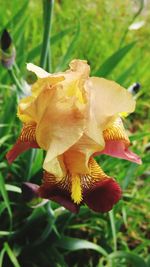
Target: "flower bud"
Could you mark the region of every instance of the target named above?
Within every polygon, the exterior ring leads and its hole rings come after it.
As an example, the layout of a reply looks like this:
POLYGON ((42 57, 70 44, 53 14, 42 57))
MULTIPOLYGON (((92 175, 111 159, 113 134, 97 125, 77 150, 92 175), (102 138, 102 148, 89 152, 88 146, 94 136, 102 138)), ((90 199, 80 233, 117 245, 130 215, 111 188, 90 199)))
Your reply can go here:
POLYGON ((16 51, 14 46, 12 42, 12 39, 10 35, 6 29, 5 28, 2 34, 0 42, 1 52, 1 60, 2 64, 5 68, 10 69, 14 63, 16 55, 16 51))
POLYGON ((141 88, 141 85, 137 82, 133 84, 128 88, 128 91, 133 95, 137 94, 141 88))

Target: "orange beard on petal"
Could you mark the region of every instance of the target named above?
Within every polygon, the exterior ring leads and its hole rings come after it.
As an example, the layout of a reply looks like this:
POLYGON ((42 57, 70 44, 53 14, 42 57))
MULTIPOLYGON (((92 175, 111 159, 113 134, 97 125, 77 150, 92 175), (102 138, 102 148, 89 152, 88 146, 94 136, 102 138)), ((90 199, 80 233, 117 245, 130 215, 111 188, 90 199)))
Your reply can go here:
POLYGON ((68 173, 65 177, 63 177, 61 181, 57 181, 57 178, 53 175, 49 173, 45 172, 43 179, 43 183, 39 189, 39 195, 43 198, 50 199, 62 205, 66 208, 72 212, 78 212, 80 205, 84 204, 84 203, 88 205, 91 209, 97 212, 106 212, 112 209, 113 205, 117 203, 121 197, 121 190, 119 186, 116 181, 112 178, 107 176, 93 158, 90 158, 89 164, 90 174, 76 174, 75 176, 68 173), (76 179, 79 178, 79 180, 76 179))

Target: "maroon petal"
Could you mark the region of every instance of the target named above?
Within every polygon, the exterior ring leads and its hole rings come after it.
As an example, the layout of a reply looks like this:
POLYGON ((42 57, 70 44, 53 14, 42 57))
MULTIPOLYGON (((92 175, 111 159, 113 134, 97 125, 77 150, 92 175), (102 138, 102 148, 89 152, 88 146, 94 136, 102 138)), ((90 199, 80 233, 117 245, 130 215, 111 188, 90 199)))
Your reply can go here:
POLYGON ((37 143, 34 141, 27 141, 25 142, 21 141, 18 139, 14 146, 12 148, 6 155, 6 157, 10 165, 21 153, 22 153, 26 151, 31 148, 37 148, 39 147, 37 143))
POLYGON ((63 206, 70 211, 74 213, 78 213, 79 211, 80 206, 76 204, 72 201, 71 197, 68 192, 64 189, 64 190, 60 188, 56 185, 52 185, 46 186, 42 185, 39 190, 39 193, 40 197, 54 201, 63 206))
POLYGON ((119 185, 116 181, 111 178, 109 178, 102 181, 100 181, 94 184, 94 186, 88 190, 87 189, 84 193, 83 202, 87 204, 93 211, 98 212, 107 212, 111 210, 113 206, 113 205, 117 203, 121 197, 122 193, 121 194, 121 189, 119 185))

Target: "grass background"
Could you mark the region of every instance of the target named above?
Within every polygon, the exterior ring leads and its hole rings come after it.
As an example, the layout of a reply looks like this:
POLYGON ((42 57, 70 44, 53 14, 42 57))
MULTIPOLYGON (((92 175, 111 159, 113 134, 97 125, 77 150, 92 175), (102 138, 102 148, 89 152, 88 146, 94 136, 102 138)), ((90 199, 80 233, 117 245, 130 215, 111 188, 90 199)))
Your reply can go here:
MULTIPOLYGON (((140 166, 123 160, 102 156, 98 160, 106 172, 117 179, 124 191, 122 200, 107 214, 97 214, 91 211, 87 207, 83 207, 78 215, 74 215, 53 203, 49 203, 42 207, 32 209, 23 203, 20 192, 21 182, 28 181, 40 184, 41 177, 42 155, 40 151, 36 154, 27 152, 18 158, 10 167, 5 159, 5 155, 17 138, 21 125, 16 115, 17 102, 21 95, 14 83, 9 72, 0 65, 0 198, 0 266, 5 267, 13 266, 18 267, 93 267, 114 267, 127 266, 146 267, 150 266, 150 259, 149 255, 150 249, 150 164, 150 134, 149 130, 150 110, 149 72, 150 66, 150 43, 148 39, 150 35, 150 15, 149 2, 137 1, 82 0, 78 1, 61 0, 55 1, 51 37, 51 51, 52 71, 64 70, 72 58, 86 59, 90 63, 92 75, 102 76, 117 81, 126 88, 135 82, 141 83, 141 89, 136 96, 137 104, 135 113, 126 118, 125 124, 129 131, 130 138, 132 142, 132 150, 141 156, 144 163, 140 166), (137 31, 129 31, 128 27, 132 22, 145 20, 145 25, 137 31)), ((39 65, 43 32, 43 24, 42 1, 21 1, 15 0, 11 1, 0 1, 0 33, 6 27, 10 33, 17 51, 16 61, 19 71, 15 69, 23 88, 24 80, 30 82, 34 79, 26 70, 26 62, 31 62, 39 65)))

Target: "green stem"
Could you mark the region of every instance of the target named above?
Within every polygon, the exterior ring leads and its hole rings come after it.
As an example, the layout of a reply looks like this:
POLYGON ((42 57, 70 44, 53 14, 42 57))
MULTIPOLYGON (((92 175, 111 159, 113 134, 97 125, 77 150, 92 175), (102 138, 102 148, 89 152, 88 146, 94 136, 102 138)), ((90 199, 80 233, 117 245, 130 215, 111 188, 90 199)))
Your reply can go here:
POLYGON ((121 45, 123 44, 128 32, 129 32, 129 27, 141 13, 144 7, 144 0, 140 0, 140 6, 138 10, 133 17, 130 22, 128 27, 126 28, 125 32, 124 32, 122 37, 120 41, 119 47, 123 46, 121 45))
POLYGON ((12 68, 8 70, 8 72, 10 76, 13 83, 15 83, 15 84, 19 90, 20 91, 22 91, 22 89, 21 85, 14 72, 13 68, 12 68))
MULTIPOLYGON (((45 69, 48 55, 49 52, 49 57, 51 60, 50 49, 50 35, 51 29, 52 13, 54 4, 54 0, 43 0, 43 4, 44 18, 44 28, 43 41, 41 54, 40 65, 43 69, 44 67, 45 69)), ((51 64, 50 62, 49 69, 50 70, 51 68, 51 64)))

